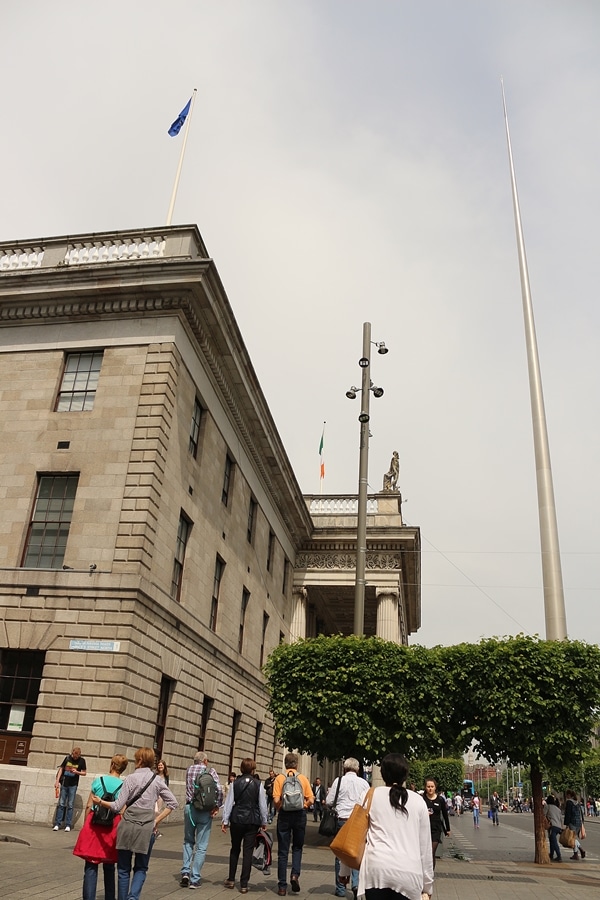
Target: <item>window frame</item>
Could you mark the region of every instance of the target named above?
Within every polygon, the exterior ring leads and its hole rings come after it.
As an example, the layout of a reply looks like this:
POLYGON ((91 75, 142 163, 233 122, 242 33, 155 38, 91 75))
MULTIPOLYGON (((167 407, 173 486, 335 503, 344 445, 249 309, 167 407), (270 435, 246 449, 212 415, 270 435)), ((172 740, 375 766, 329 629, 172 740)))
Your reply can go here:
POLYGON ((197 396, 194 402, 190 427, 188 450, 193 459, 197 461, 200 441, 200 434, 203 418, 205 414, 205 410, 197 396))
POLYGON ((82 350, 65 352, 63 363, 63 369, 54 407, 54 412, 90 412, 93 408, 100 378, 104 355, 104 350, 82 350), (89 367, 81 368, 81 361, 86 357, 90 359, 89 367), (72 380, 72 389, 66 389, 67 382, 72 380), (99 360, 99 364, 97 368, 93 364, 99 360), (70 368, 71 362, 75 362, 74 368, 70 368), (79 390, 75 390, 79 380, 79 390))
POLYGON ((79 472, 49 472, 45 473, 37 473, 37 485, 31 513, 29 518, 20 567, 28 569, 59 569, 63 566, 66 553, 68 540, 73 519, 80 474, 79 472), (61 500, 60 495, 54 496, 54 487, 60 479, 65 481, 65 487, 61 500), (56 517, 49 516, 52 505, 60 500, 61 505, 56 517), (39 561, 49 556, 50 565, 41 565, 39 561), (68 484, 74 485, 72 496, 68 496, 68 484), (52 479, 52 487, 44 489, 45 482, 52 479), (38 544, 33 539, 37 531, 41 536, 38 544), (49 537, 54 530, 56 532, 53 540, 49 537), (53 548, 51 553, 45 552, 49 547, 53 548), (31 549, 38 546, 37 554, 31 549), (46 505, 46 515, 41 516, 46 505), (37 565, 32 561, 37 558, 37 565))
POLYGON ((224 506, 228 508, 233 485, 233 477, 234 461, 229 452, 226 453, 221 500, 224 506))
POLYGON ((216 633, 217 619, 219 603, 219 595, 226 564, 224 560, 217 554, 216 558, 212 592, 210 613, 209 620, 209 629, 216 633))
POLYGON ((180 603, 186 551, 193 525, 192 522, 182 509, 181 509, 178 525, 170 591, 170 596, 174 600, 180 603), (185 535, 181 535, 185 526, 185 535))

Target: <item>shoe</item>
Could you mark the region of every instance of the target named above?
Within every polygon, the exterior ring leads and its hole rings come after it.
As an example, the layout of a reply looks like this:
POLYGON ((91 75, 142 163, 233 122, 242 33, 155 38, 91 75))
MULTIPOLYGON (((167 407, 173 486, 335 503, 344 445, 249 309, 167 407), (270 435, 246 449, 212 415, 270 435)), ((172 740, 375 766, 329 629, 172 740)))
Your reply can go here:
POLYGON ((248 887, 241 887, 240 889, 240 893, 248 893, 248 887))
POLYGON ((190 883, 190 877, 188 873, 183 873, 180 880, 180 886, 183 887, 189 887, 190 883))
POLYGON ((357 887, 353 887, 352 890, 354 900, 357 900, 357 895, 358 889, 357 887))
POLYGON ((579 858, 578 854, 576 853, 569 858, 573 860, 578 860, 579 858))
POLYGON ((581 848, 580 847, 580 852, 579 850, 582 859, 585 859, 586 853, 586 851, 581 848))
POLYGON ((66 831, 64 832, 70 832, 71 830, 70 826, 66 826, 64 830, 66 831))
POLYGON ((300 888, 298 876, 294 875, 292 875, 290 881, 291 881, 291 885, 292 891, 296 893, 300 891, 300 888))
POLYGON ((340 892, 336 891, 335 894, 336 897, 346 897, 346 891, 342 892, 340 892))
POLYGON ((200 883, 198 882, 194 883, 190 883, 189 885, 189 889, 197 889, 200 887, 200 883))
POLYGON ((227 880, 224 882, 224 886, 229 889, 233 889, 235 886, 235 882, 232 880, 227 880))
POLYGON ((286 896, 287 894, 287 888, 278 888, 278 895, 281 896, 286 896))
POLYGON ((56 825, 53 827, 53 831, 57 832, 59 831, 59 827, 60 826, 56 825))

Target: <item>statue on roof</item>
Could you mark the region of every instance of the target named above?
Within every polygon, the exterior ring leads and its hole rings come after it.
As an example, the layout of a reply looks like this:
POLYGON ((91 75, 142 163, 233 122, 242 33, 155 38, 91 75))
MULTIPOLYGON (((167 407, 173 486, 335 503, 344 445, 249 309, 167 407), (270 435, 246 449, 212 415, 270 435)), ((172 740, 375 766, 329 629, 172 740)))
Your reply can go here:
POLYGON ((391 459, 389 471, 383 475, 383 491, 391 491, 398 492, 399 467, 399 456, 398 451, 393 451, 392 459, 391 459))

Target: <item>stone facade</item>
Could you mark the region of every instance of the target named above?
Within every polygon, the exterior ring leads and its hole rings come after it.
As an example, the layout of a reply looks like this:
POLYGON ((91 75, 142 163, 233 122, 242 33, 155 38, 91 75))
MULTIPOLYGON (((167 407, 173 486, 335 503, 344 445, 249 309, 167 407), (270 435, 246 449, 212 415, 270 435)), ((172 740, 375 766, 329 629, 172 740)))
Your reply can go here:
MULTIPOLYGON (((256 756, 260 775, 281 760, 260 667, 277 643, 309 634, 328 616, 311 586, 305 562, 322 552, 322 543, 314 543, 316 523, 296 481, 215 268, 195 227, 86 236, 0 246, 0 424, 3 436, 0 488, 3 513, 0 523, 0 654, 2 682, 0 729, 0 818, 50 823, 54 804, 53 773, 72 745, 81 746, 90 774, 106 771, 111 754, 153 745, 168 761, 175 791, 181 798, 183 774, 197 748, 203 745, 223 779, 244 755, 256 756), (44 479, 78 476, 65 553, 50 567, 24 566, 38 489, 44 479), (101 353, 99 380, 86 409, 56 411, 69 354, 101 353), (34 655, 44 664, 31 729, 18 724, 26 702, 9 667, 34 655), (3 802, 16 784, 17 801, 3 802), (193 427, 195 410, 202 408, 196 434, 193 427), (297 605, 301 590, 306 609, 297 605)), ((417 628, 416 595, 402 596, 400 544, 391 542, 377 550, 378 588, 391 587, 384 625, 392 639, 407 639, 388 622, 399 616, 406 632, 417 628)), ((352 548, 349 542, 337 560, 338 604, 349 602, 352 548)), ((79 809, 92 781, 82 780, 79 809)))

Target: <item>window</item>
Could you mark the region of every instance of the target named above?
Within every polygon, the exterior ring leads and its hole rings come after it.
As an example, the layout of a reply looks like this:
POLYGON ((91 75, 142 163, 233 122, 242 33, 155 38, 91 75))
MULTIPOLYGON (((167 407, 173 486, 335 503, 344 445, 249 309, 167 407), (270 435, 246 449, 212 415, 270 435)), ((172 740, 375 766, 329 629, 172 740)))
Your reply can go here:
POLYGON ((195 460, 197 458, 199 441, 200 427, 203 411, 202 407, 197 398, 195 401, 190 430, 189 445, 189 452, 195 460))
POLYGON ((290 563, 287 557, 284 562, 283 576, 282 583, 282 592, 285 596, 288 591, 289 583, 290 563))
POLYGON ((275 541, 275 537, 274 533, 270 531, 269 534, 268 546, 267 559, 266 566, 268 571, 271 571, 273 563, 274 549, 275 541))
POLYGON ((45 658, 45 651, 36 651, 0 649, 0 731, 14 733, 31 734, 33 728, 45 658))
POLYGON ((182 511, 180 516, 178 529, 176 546, 171 587, 171 597, 176 600, 180 600, 181 589, 184 561, 186 548, 192 524, 182 511))
POLYGON ((92 352, 70 353, 66 355, 64 372, 56 403, 56 412, 92 410, 93 406, 103 357, 103 351, 92 352))
POLYGON ((237 734, 240 726, 242 715, 240 711, 233 711, 232 731, 229 761, 229 772, 234 771, 235 759, 235 747, 237 734))
POLYGON ((247 539, 250 544, 253 542, 255 525, 257 506, 257 501, 252 497, 250 497, 249 505, 247 529, 247 539))
POLYGON ((263 726, 261 722, 257 721, 256 724, 255 736, 254 749, 254 760, 256 760, 258 756, 258 752, 259 744, 263 726))
POLYGON ((226 507, 228 504, 232 479, 233 461, 227 453, 225 463, 224 476, 222 492, 222 502, 226 507))
POLYGON ((198 750, 206 750, 206 737, 210 718, 214 704, 214 699, 205 695, 203 705, 201 723, 200 734, 198 744, 198 750))
POLYGON ((267 629, 269 621, 269 615, 265 612, 263 615, 262 636, 261 638, 260 655, 259 666, 262 667, 264 660, 265 647, 266 641, 266 637, 267 629))
POLYGON ((238 651, 240 653, 242 652, 244 631, 246 613, 250 597, 250 592, 244 587, 242 593, 241 614, 239 630, 238 651))
POLYGON ((217 555, 216 561, 210 614, 209 627, 212 631, 216 631, 217 616, 219 597, 220 586, 225 566, 225 562, 217 555))
POLYGON ((162 676, 161 680, 158 709, 157 719, 155 731, 154 749, 157 761, 162 758, 163 752, 164 738, 169 705, 175 686, 175 681, 166 676, 162 676))
POLYGON ((60 568, 63 564, 72 516, 79 475, 48 475, 38 476, 38 485, 33 514, 29 524, 22 566, 28 568, 60 568))

